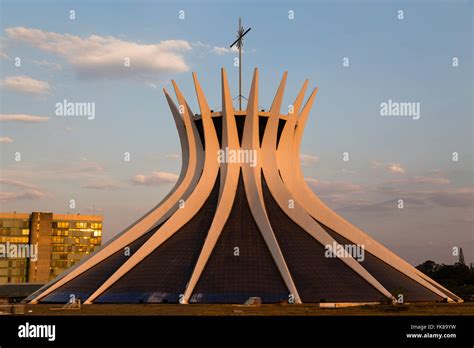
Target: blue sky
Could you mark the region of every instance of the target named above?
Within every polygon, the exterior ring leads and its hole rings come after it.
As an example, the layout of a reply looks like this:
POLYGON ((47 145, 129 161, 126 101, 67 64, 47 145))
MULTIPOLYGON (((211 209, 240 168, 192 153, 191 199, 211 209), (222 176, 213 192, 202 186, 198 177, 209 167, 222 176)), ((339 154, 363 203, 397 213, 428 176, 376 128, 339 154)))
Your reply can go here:
POLYGON ((247 95, 253 67, 260 67, 260 105, 268 109, 282 72, 289 71, 284 105, 291 104, 306 77, 310 79, 310 87, 318 86, 319 90, 303 140, 304 172, 313 188, 328 205, 415 265, 429 258, 449 264, 457 260, 451 253, 454 246, 463 246, 467 261, 474 262, 473 224, 474 220, 472 76, 472 1, 260 1, 202 1, 198 2, 144 1, 86 1, 79 3, 64 1, 9 1, 1 0, 0 62, 1 66, 0 114, 14 116, 0 120, 1 180, 0 210, 70 212, 91 213, 91 208, 105 216, 105 239, 110 238, 156 204, 172 186, 170 180, 153 178, 153 173, 179 174, 179 138, 161 88, 172 90, 170 80, 175 79, 192 107, 197 110, 190 72, 196 71, 212 108, 220 109, 220 67, 228 70, 233 95, 237 95, 237 69, 232 65, 236 54, 226 48, 235 39, 238 17, 242 15, 244 27, 253 27, 244 42, 243 69, 243 92, 247 95), (78 117, 59 117, 54 114, 55 104, 64 100, 96 103, 95 120, 78 117), (380 104, 389 100, 420 103, 421 119, 380 116, 380 104), (119 66, 125 55, 130 55, 133 69, 126 71, 119 66), (77 199, 77 210, 69 209, 69 199, 77 199), (131 162, 123 162, 123 152, 131 152, 131 162), (400 198, 405 200, 405 209, 399 210, 396 203, 400 198), (15 57, 22 57, 21 67, 14 67, 15 57), (404 10, 404 20, 397 19, 397 10, 404 10), (452 67, 453 56, 459 58, 459 67, 452 67), (459 161, 453 163, 452 152, 459 152, 459 161), (21 152, 22 162, 15 162, 15 152, 21 152), (71 9, 76 11, 76 20, 68 19, 71 9), (18 114, 49 119, 24 119, 18 114), (351 160, 344 162, 341 155, 347 151, 351 160), (343 57, 349 57, 349 67, 343 67, 343 57), (185 20, 179 18, 179 10, 185 10, 185 20), (287 18, 290 10, 294 10, 294 19, 287 18))

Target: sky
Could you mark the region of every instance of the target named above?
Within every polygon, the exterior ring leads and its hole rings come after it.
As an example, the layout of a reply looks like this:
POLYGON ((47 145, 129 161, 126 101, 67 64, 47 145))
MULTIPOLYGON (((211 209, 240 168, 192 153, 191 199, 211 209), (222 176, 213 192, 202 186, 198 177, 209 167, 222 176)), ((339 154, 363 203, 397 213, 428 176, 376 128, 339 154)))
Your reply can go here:
POLYGON ((238 54, 228 46, 235 40, 239 15, 244 26, 253 28, 245 37, 242 62, 243 94, 248 95, 253 68, 259 67, 259 105, 268 110, 284 70, 289 72, 283 105, 291 104, 306 78, 319 90, 305 130, 301 160, 306 181, 328 206, 414 265, 429 259, 450 265, 458 260, 452 248, 462 247, 467 262, 474 262, 473 93, 472 1, 180 1, 22 1, 0 0, 0 211, 100 214, 104 216, 104 240, 108 240, 157 204, 172 187, 179 173, 181 163, 179 138, 162 89, 172 92, 171 79, 175 79, 193 110, 198 110, 190 72, 196 72, 212 109, 220 110, 220 67, 226 68, 233 96, 238 94, 238 70, 233 63, 238 54), (95 118, 56 116, 56 104, 65 101, 95 103, 95 118), (409 102, 419 106, 419 117, 382 117, 381 104, 391 102, 409 102), (70 208, 71 198, 77 203, 75 209, 70 208), (130 153, 130 161, 125 161, 125 153, 130 153), (127 58, 131 66, 123 66, 127 58))

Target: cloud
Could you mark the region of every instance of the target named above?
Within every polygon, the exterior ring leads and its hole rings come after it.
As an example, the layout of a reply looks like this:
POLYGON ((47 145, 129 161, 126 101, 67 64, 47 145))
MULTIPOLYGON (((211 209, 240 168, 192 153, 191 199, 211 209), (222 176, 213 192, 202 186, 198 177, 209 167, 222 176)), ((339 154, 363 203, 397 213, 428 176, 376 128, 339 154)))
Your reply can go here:
POLYGON ((383 193, 395 194, 399 194, 401 192, 406 192, 419 190, 419 187, 430 186, 445 186, 451 184, 451 180, 442 176, 437 174, 438 175, 426 176, 419 176, 409 177, 402 179, 392 180, 388 180, 379 184, 375 186, 375 191, 383 193))
POLYGON ((168 159, 178 160, 182 157, 178 154, 173 153, 171 154, 167 154, 165 157, 168 159))
POLYGON ((348 168, 345 168, 345 167, 341 169, 341 172, 345 174, 356 174, 356 171, 352 169, 348 168))
POLYGON ((59 71, 63 69, 62 65, 58 63, 50 62, 46 60, 40 60, 42 61, 34 60, 33 59, 33 63, 41 67, 42 67, 53 70, 59 71))
POLYGON ((212 52, 218 55, 222 55, 230 53, 238 53, 238 50, 236 46, 234 46, 231 48, 221 47, 215 46, 212 48, 212 52))
POLYGON ((76 186, 83 185, 90 183, 111 183, 113 180, 102 165, 98 163, 88 162, 77 162, 79 161, 67 162, 58 160, 35 164, 31 164, 24 163, 20 165, 14 164, 1 169, 3 177, 10 177, 20 179, 26 181, 35 181, 39 180, 52 181, 55 183, 67 181, 76 186))
POLYGON ((333 181, 327 181, 315 179, 310 177, 306 177, 305 179, 309 186, 316 192, 321 195, 326 195, 344 193, 350 193, 357 192, 361 190, 361 186, 349 182, 333 181))
POLYGON ((400 174, 406 174, 406 172, 404 168, 398 163, 388 163, 377 161, 372 161, 370 166, 374 169, 383 168, 387 169, 390 172, 400 174))
POLYGON ((147 80, 151 74, 158 74, 164 72, 188 72, 189 67, 184 58, 183 53, 192 49, 190 43, 184 40, 168 40, 153 44, 146 44, 130 41, 125 41, 112 36, 105 36, 93 35, 84 38, 76 35, 48 32, 36 29, 21 27, 10 27, 5 29, 7 39, 25 43, 46 52, 55 54, 63 58, 76 69, 81 76, 91 78, 135 78, 147 80), (125 59, 130 59, 130 67, 124 66, 125 59))
POLYGON ((5 48, 5 40, 4 38, 0 38, 0 59, 9 59, 8 55, 4 52, 5 48))
POLYGON ((464 187, 462 188, 455 188, 440 190, 408 191, 400 191, 395 199, 386 202, 393 202, 389 204, 380 203, 376 205, 365 207, 369 209, 383 209, 384 207, 393 208, 398 200, 399 199, 403 199, 405 205, 409 205, 421 207, 429 207, 430 210, 434 206, 438 206, 448 208, 474 208, 474 188, 470 187, 464 187))
POLYGON ((426 204, 424 205, 431 204, 446 207, 474 207, 474 187, 461 187, 459 188, 449 188, 438 190, 425 190, 400 192, 400 197, 414 198, 424 200, 426 204))
POLYGON ((178 175, 170 173, 165 172, 161 172, 155 171, 157 172, 153 172, 150 176, 140 175, 136 175, 132 180, 135 184, 139 185, 148 186, 156 186, 164 184, 173 183, 177 182, 178 176, 178 175))
POLYGON ((158 88, 158 85, 152 82, 147 82, 146 84, 149 88, 156 89, 158 88))
POLYGON ((48 82, 34 79, 23 75, 18 76, 11 76, 4 79, 0 84, 2 86, 7 89, 8 89, 22 93, 29 94, 37 95, 41 95, 50 94, 51 88, 48 82))
POLYGON ((446 207, 474 207, 474 187, 462 187, 449 190, 439 191, 425 192, 423 193, 429 201, 435 204, 446 207))
POLYGON ((12 192, 7 192, 1 191, 0 194, 0 201, 24 200, 29 200, 38 199, 44 197, 44 193, 40 191, 32 190, 33 191, 12 192))
POLYGON ((374 192, 395 196, 402 199, 409 199, 421 201, 427 206, 434 205, 448 207, 474 207, 474 187, 454 187, 449 179, 439 176, 416 176, 402 180, 397 180, 387 181, 376 186, 374 192))
POLYGON ((416 176, 408 178, 396 180, 392 180, 386 181, 380 185, 381 187, 386 186, 392 187, 396 185, 402 185, 406 186, 417 185, 449 185, 452 181, 447 178, 439 176, 416 176))
POLYGON ((25 122, 23 123, 36 123, 45 122, 49 120, 49 117, 32 115, 20 114, 0 114, 0 121, 25 122))
POLYGON ((0 191, 0 201, 24 200, 28 200, 37 199, 44 197, 45 195, 37 186, 26 183, 21 181, 15 180, 0 179, 0 186, 5 187, 3 186, 9 187, 10 190, 13 188, 20 189, 16 191, 0 191))
MULTIPOLYGON (((401 198, 393 198, 375 203, 372 201, 365 200, 365 201, 354 202, 348 201, 341 205, 340 210, 348 212, 358 212, 377 213, 377 214, 390 211, 395 211, 398 209, 399 199, 401 198)), ((403 201, 404 207, 420 207, 427 206, 423 199, 417 198, 407 197, 403 197, 403 201)))
POLYGON ((38 189, 38 187, 34 185, 30 184, 17 180, 0 179, 0 184, 3 185, 11 186, 24 189, 38 189))
POLYGON ((365 197, 366 196, 361 196, 362 190, 361 186, 350 182, 338 181, 328 181, 315 179, 307 176, 305 179, 308 184, 317 195, 321 197, 323 201, 333 208, 349 205, 350 206, 356 206, 369 204, 365 197))
POLYGON ((11 193, 6 192, 1 196, 5 199, 18 199, 21 197, 40 197, 43 191, 36 186, 24 184, 28 182, 37 182, 46 187, 59 187, 56 185, 68 185, 64 187, 72 187, 91 190, 100 190, 104 191, 118 189, 122 187, 115 177, 109 174, 106 169, 101 164, 92 162, 84 162, 75 160, 67 161, 57 159, 54 161, 49 160, 41 161, 41 163, 27 163, 6 165, 2 170, 2 177, 7 178, 15 178, 16 180, 3 181, 3 183, 16 188, 16 190, 3 190, 6 191, 25 191, 25 194, 11 193))
POLYGON ((379 161, 373 160, 375 161, 371 161, 371 167, 374 169, 379 168, 384 166, 384 163, 379 161))
POLYGON ((302 166, 310 166, 319 162, 319 157, 317 156, 306 154, 301 154, 300 157, 300 162, 302 166))
POLYGON ((447 178, 441 177, 418 176, 416 176, 412 179, 412 183, 418 184, 422 184, 441 185, 447 185, 451 183, 451 182, 452 181, 447 178))
POLYGON ((388 170, 393 173, 406 174, 406 172, 404 168, 402 168, 400 164, 396 163, 389 163, 388 166, 388 170))
POLYGON ((14 140, 10 137, 0 137, 0 143, 12 143, 13 141, 14 140))
POLYGON ((93 184, 90 184, 82 186, 83 188, 95 190, 111 190, 118 189, 119 187, 118 185, 110 183, 97 183, 93 184))
MULTIPOLYGON (((429 211, 436 209, 452 208, 463 211, 465 215, 469 215, 469 210, 474 212, 474 187, 455 187, 449 178, 444 177, 441 171, 432 171, 422 176, 404 176, 400 179, 388 180, 378 184, 363 186, 343 181, 330 181, 320 180, 309 177, 305 178, 308 184, 324 202, 334 209, 349 212, 381 213, 391 211, 397 208, 399 198, 403 199, 405 206, 420 209, 419 211, 429 211)), ((387 168, 387 164, 378 162, 376 167, 387 168)))
POLYGON ((231 48, 215 46, 211 46, 210 44, 204 43, 200 41, 196 41, 198 42, 192 42, 191 45, 199 49, 204 49, 205 51, 209 51, 212 53, 219 55, 224 55, 230 53, 237 53, 239 52, 238 48, 235 45, 231 48))
POLYGON ((78 167, 69 169, 72 172, 83 173, 98 172, 102 172, 104 171, 104 167, 101 164, 97 163, 89 163, 85 164, 80 164, 78 167))

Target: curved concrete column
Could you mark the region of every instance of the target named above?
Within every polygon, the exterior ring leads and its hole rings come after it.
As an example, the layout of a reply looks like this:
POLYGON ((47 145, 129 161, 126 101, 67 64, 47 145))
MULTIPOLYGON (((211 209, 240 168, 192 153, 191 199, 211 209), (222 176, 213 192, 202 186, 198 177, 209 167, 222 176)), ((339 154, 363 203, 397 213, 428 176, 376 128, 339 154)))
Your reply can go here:
POLYGON ((364 245, 364 249, 383 261, 395 268, 399 271, 441 297, 451 300, 448 296, 418 274, 419 272, 411 265, 389 250, 362 231, 354 226, 337 214, 324 204, 310 188, 304 179, 299 162, 301 141, 303 136, 304 127, 315 97, 315 92, 313 92, 304 107, 298 118, 294 132, 292 148, 293 157, 298 163, 293 171, 283 174, 282 177, 287 178, 291 175, 293 184, 292 194, 296 197, 296 199, 312 217, 353 243, 359 245, 364 245))
MULTIPOLYGON (((81 262, 75 267, 64 273, 60 279, 56 279, 52 282, 45 285, 46 290, 33 299, 30 303, 36 303, 43 298, 62 286, 85 272, 95 265, 128 246, 143 235, 166 220, 178 209, 180 200, 186 200, 194 188, 197 181, 201 175, 203 164, 203 150, 198 133, 187 107, 183 116, 165 89, 164 92, 176 125, 179 134, 182 153, 182 167, 180 175, 177 182, 169 194, 155 207, 142 217, 106 243, 97 251, 81 262)), ((180 99, 184 100, 180 92, 180 99)))
MULTIPOLYGON (((277 161, 275 154, 277 145, 277 134, 281 102, 283 97, 283 91, 286 80, 286 72, 283 77, 271 108, 268 121, 267 122, 261 148, 263 173, 270 191, 276 202, 289 218, 303 229, 323 246, 329 245, 338 244, 306 211, 298 202, 288 190, 278 174, 277 161), (291 209, 289 202, 293 203, 291 209)), ((355 272, 386 297, 392 299, 392 295, 364 268, 350 255, 346 254, 340 259, 355 272)), ((280 141, 291 141, 290 136, 280 141)), ((280 146, 287 147, 292 144, 283 144, 280 146)), ((294 173, 297 168, 293 168, 294 173)))
MULTIPOLYGON (((176 210, 172 216, 152 235, 142 247, 138 250, 111 276, 84 302, 91 303, 118 280, 147 256, 177 232, 195 215, 204 204, 211 192, 217 177, 219 168, 216 156, 219 147, 216 133, 210 118, 203 117, 203 122, 205 147, 204 166, 202 173, 198 182, 185 202, 184 208, 176 210)), ((194 123, 191 118, 191 113, 184 98, 175 83, 173 83, 175 88, 179 103, 186 106, 184 109, 184 118, 189 120, 189 128, 195 129, 194 123)), ((197 131, 193 136, 197 139, 197 131)))
POLYGON ((242 149, 250 151, 256 151, 257 164, 254 168, 247 164, 242 164, 242 172, 246 195, 250 208, 252 214, 267 245, 279 271, 289 291, 293 296, 296 303, 301 303, 301 300, 284 258, 273 231, 266 211, 263 196, 261 182, 261 154, 259 143, 259 127, 258 104, 258 70, 255 68, 247 109, 247 113, 244 126, 242 145, 242 149))
MULTIPOLYGON (((233 206, 237 189, 240 172, 240 165, 237 163, 230 163, 224 162, 220 163, 221 177, 219 197, 216 211, 203 247, 200 253, 199 257, 185 291, 182 303, 188 303, 188 302, 218 240, 229 216, 233 206)), ((240 147, 232 102, 228 84, 226 72, 223 68, 221 72, 222 86, 222 103, 223 107, 222 134, 222 149, 226 149, 229 151, 238 151, 240 147)), ((210 111, 204 96, 197 80, 195 76, 195 87, 199 103, 203 117, 210 118, 210 111)), ((218 154, 216 152, 216 160, 218 154)))

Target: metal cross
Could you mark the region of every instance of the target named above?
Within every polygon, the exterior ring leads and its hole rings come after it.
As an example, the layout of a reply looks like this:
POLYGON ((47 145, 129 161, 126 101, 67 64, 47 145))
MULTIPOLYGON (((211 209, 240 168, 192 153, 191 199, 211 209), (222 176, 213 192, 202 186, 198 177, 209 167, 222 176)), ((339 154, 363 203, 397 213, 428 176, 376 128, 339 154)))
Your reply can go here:
POLYGON ((239 18, 239 28, 237 34, 237 38, 230 46, 231 49, 235 44, 239 51, 239 103, 239 110, 243 109, 242 108, 242 92, 241 88, 242 84, 242 76, 241 72, 242 62, 242 56, 243 36, 245 35, 252 29, 250 28, 249 27, 246 31, 241 24, 241 18, 239 18))

